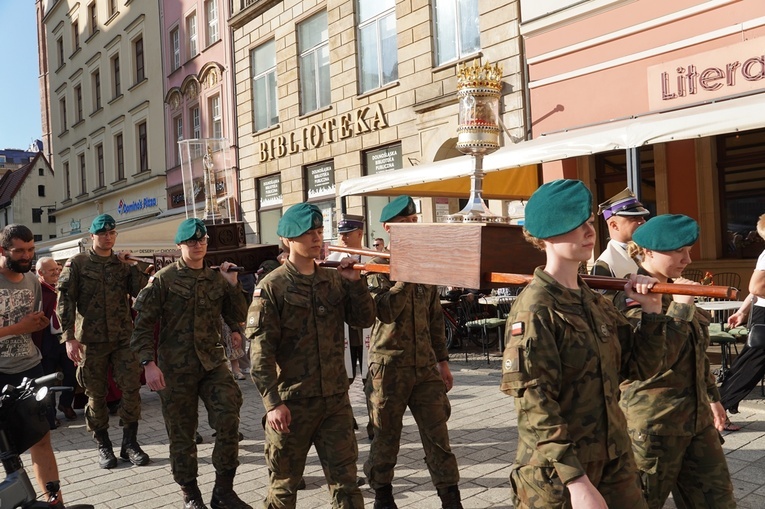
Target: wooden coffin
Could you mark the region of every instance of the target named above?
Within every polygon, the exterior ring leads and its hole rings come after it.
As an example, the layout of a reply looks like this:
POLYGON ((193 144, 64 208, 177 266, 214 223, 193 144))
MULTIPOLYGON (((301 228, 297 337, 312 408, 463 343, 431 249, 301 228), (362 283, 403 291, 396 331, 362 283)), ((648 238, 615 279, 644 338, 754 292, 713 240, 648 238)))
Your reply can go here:
POLYGON ((522 226, 484 223, 390 223, 391 280, 478 289, 509 286, 505 283, 490 283, 487 275, 492 272, 506 272, 520 274, 532 274, 535 268, 545 263, 545 254, 523 239, 522 226))

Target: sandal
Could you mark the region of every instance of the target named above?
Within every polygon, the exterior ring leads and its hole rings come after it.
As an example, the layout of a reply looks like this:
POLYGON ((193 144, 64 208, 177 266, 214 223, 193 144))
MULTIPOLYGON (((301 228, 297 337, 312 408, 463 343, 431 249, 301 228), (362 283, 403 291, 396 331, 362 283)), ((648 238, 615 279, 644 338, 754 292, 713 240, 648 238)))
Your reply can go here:
POLYGON ((732 423, 731 423, 730 419, 726 419, 726 421, 724 427, 724 431, 731 432, 733 432, 738 431, 742 429, 741 426, 736 425, 732 423))

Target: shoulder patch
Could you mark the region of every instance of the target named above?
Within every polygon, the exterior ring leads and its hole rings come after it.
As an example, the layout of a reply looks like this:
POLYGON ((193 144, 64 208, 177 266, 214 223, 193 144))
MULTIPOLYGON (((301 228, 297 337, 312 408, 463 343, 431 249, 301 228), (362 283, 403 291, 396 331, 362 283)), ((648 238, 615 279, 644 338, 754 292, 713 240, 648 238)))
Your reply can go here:
POLYGON ((70 267, 72 263, 71 260, 72 259, 70 259, 66 261, 64 266, 66 267, 70 267))
POLYGON ((147 286, 152 284, 155 279, 155 276, 153 275, 149 277, 147 284, 147 286))
POLYGON ((525 326, 524 322, 514 322, 511 327, 511 336, 519 336, 523 335, 525 330, 525 326))
POLYGON ((625 304, 626 308, 628 308, 640 306, 640 303, 632 299, 628 298, 625 299, 625 304))
POLYGON ((261 288, 255 288, 253 292, 253 297, 260 297, 261 295, 261 288))

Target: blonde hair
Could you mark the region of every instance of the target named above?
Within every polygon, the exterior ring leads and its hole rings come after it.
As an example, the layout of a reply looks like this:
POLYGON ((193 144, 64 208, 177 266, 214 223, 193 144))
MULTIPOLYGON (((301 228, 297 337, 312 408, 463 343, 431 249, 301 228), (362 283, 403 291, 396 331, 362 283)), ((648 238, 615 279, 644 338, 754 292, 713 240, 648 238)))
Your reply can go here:
POLYGON ((523 235, 525 240, 541 251, 545 252, 545 243, 543 239, 540 239, 531 235, 525 227, 523 229, 523 235))
POLYGON ((642 247, 638 245, 633 241, 629 241, 627 245, 627 253, 636 263, 640 264, 644 258, 644 255, 646 250, 642 247))
POLYGON ((765 239, 765 214, 764 214, 759 217, 759 219, 757 223, 757 231, 761 238, 765 239))

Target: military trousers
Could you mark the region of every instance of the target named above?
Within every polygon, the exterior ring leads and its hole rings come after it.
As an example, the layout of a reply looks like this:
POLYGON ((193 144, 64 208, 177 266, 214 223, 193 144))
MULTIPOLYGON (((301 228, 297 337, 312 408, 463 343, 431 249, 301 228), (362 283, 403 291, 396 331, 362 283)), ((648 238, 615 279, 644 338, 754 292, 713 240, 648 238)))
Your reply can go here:
POLYGON ((644 494, 650 509, 659 509, 663 506, 675 484, 678 488, 672 492, 682 500, 675 503, 679 507, 712 507, 717 509, 736 508, 731 479, 719 433, 712 425, 694 436, 659 436, 633 432, 632 437, 636 462, 641 474, 644 494))
POLYGON ((122 392, 122 397, 119 409, 119 415, 124 426, 138 421, 141 415, 140 378, 142 369, 135 355, 129 346, 129 337, 126 341, 83 344, 82 361, 77 370, 77 380, 83 387, 88 398, 88 402, 85 414, 87 429, 92 432, 108 429, 109 425, 109 415, 106 399, 108 391, 108 367, 112 366, 112 375, 116 383, 122 392))
POLYGON ((432 482, 437 489, 458 485, 459 473, 456 458, 450 449, 447 424, 451 411, 450 403, 446 394, 446 387, 436 366, 417 367, 411 366, 399 367, 394 364, 371 363, 365 390, 369 402, 370 418, 375 431, 367 461, 364 466, 364 471, 371 488, 377 489, 392 483, 394 470, 400 446, 404 412, 408 406, 417 424, 432 482))
POLYGON ((364 505, 363 497, 357 484, 357 471, 358 447, 353 428, 353 415, 348 393, 344 392, 333 396, 285 400, 291 414, 290 433, 280 433, 265 425, 265 457, 269 472, 270 487, 263 507, 267 509, 292 509, 296 507, 298 485, 303 475, 307 455, 312 444, 315 448, 328 482, 332 509, 362 509, 364 505))
MULTIPOLYGON (((603 497, 609 508, 646 509, 647 506, 641 490, 640 480, 634 458, 630 451, 613 460, 589 462, 582 465, 588 478, 603 497)), ((512 468, 510 478, 513 494, 513 504, 516 509, 568 509, 572 508, 569 491, 557 475, 554 466, 521 465, 515 464, 512 468)))
POLYGON ((192 370, 188 365, 180 372, 160 366, 165 376, 166 388, 159 392, 162 406, 162 410, 169 441, 169 450, 171 469, 175 481, 179 484, 186 484, 197 479, 198 472, 197 447, 195 439, 198 423, 198 401, 202 401, 206 409, 210 427, 216 432, 215 443, 212 454, 212 463, 217 473, 223 473, 238 468, 240 411, 243 401, 242 392, 225 363, 207 372, 198 361, 192 370))

